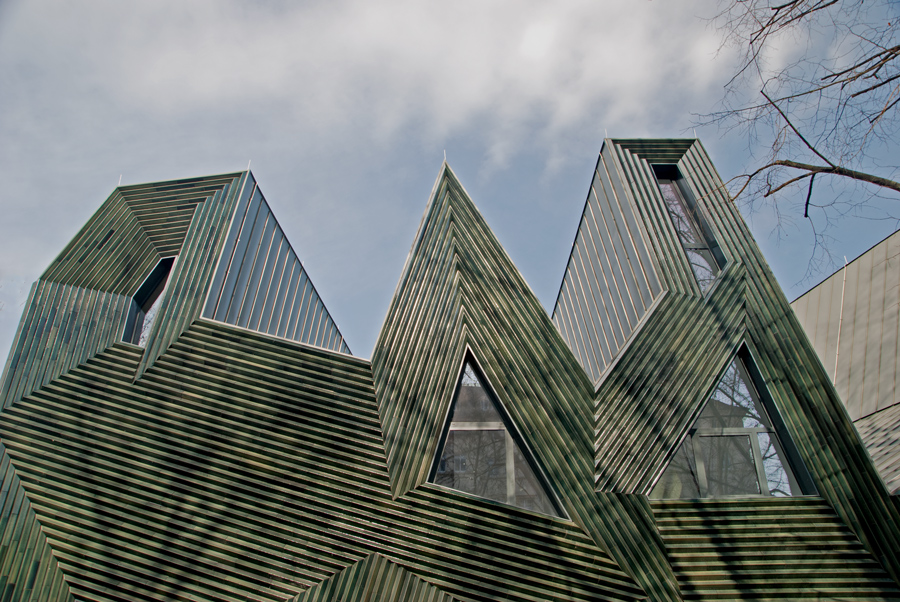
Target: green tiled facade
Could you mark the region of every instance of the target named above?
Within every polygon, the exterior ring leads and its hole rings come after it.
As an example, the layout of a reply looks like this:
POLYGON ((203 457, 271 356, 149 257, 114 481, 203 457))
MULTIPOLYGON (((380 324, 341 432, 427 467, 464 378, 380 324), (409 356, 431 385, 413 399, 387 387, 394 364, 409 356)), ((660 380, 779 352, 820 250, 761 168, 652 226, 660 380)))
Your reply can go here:
POLYGON ((137 600, 457 601, 634 600, 900 600, 900 517, 796 320, 699 142, 691 140, 606 140, 580 231, 553 317, 544 310, 449 167, 443 165, 370 361, 354 357, 263 203, 249 172, 118 189, 36 284, 3 376, 0 421, 0 600, 132 601, 137 600), (699 414, 710 392, 739 349, 750 355, 815 489, 808 496, 651 501, 650 493, 699 414), (466 358, 472 357, 560 508, 562 517, 549 516, 431 483, 442 434, 466 358), (712 288, 698 287, 654 180, 654 164, 677 165, 725 259, 712 288), (121 340, 132 296, 160 259, 177 255, 145 348, 121 340), (603 332, 619 337, 590 366, 603 332), (618 320, 618 330, 602 331, 600 304, 604 320, 618 320))

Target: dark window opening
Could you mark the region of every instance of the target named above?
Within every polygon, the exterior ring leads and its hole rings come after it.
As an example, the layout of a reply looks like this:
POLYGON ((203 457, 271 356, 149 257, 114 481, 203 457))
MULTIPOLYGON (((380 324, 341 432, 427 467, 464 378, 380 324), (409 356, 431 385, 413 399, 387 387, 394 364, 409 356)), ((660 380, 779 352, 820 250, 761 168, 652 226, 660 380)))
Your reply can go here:
POLYGON ((739 496, 767 496, 782 497, 813 494, 815 489, 770 398, 759 392, 765 390, 748 354, 744 351, 732 361, 705 405, 698 418, 650 494, 653 499, 688 499, 739 496))
POLYGON ((471 358, 466 363, 457 385, 456 391, 429 481, 436 484, 500 502, 554 516, 562 516, 533 460, 522 445, 508 416, 484 383, 484 378, 471 358))
POLYGON ((686 183, 675 165, 654 165, 653 169, 656 176, 659 188, 666 205, 674 227, 690 264, 693 273, 701 289, 705 293, 712 285, 721 269, 725 264, 725 258, 700 212, 686 183))
POLYGON ((135 294, 131 306, 127 320, 123 337, 123 341, 142 346, 146 346, 148 336, 159 309, 159 303, 166 285, 175 257, 170 257, 160 260, 135 294))

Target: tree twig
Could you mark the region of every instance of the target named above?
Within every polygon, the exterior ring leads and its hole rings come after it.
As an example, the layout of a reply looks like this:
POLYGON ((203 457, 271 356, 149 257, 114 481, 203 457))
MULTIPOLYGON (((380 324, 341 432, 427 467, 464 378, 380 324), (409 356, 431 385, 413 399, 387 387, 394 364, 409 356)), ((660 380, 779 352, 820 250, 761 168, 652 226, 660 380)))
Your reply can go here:
POLYGON ((807 140, 791 122, 787 116, 775 102, 768 96, 764 90, 761 90, 761 93, 778 112, 780 114, 787 124, 811 151, 832 167, 836 167, 833 163, 823 155, 814 147, 807 140))

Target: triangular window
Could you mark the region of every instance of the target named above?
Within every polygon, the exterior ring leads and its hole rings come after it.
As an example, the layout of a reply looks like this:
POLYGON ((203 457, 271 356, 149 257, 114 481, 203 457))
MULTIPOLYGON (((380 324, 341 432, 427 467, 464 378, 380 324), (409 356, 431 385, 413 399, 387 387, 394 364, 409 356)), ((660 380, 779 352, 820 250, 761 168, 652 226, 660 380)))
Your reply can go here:
POLYGON ((472 360, 465 363, 448 417, 430 481, 436 484, 500 502, 554 516, 561 516, 533 460, 518 440, 508 416, 486 385, 484 379, 472 360))
POLYGON ((724 373, 697 420, 651 493, 650 498, 714 498, 734 496, 791 496, 812 493, 811 481, 799 460, 774 406, 766 394, 761 396, 748 369, 751 365, 748 353, 735 358, 724 373))

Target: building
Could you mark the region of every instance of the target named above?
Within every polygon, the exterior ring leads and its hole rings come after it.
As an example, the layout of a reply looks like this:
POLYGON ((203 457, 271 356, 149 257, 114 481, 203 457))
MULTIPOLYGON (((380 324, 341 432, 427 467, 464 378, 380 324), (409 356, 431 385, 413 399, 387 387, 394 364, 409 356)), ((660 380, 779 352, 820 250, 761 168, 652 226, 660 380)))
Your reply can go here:
POLYGON ((34 286, 2 382, 0 532, 1 600, 461 600, 900 600, 900 517, 830 382, 699 142, 692 140, 607 140, 602 149, 553 317, 547 315, 450 169, 442 167, 370 361, 353 357, 270 212, 250 172, 118 188, 34 286))
POLYGON ((897 347, 900 329, 900 233, 895 232, 793 302, 792 307, 831 379, 889 491, 895 496, 900 491, 900 393, 897 388, 900 357, 897 347))

